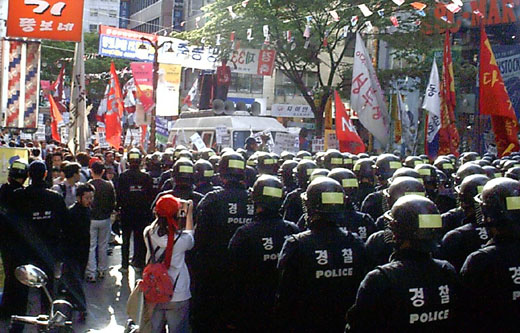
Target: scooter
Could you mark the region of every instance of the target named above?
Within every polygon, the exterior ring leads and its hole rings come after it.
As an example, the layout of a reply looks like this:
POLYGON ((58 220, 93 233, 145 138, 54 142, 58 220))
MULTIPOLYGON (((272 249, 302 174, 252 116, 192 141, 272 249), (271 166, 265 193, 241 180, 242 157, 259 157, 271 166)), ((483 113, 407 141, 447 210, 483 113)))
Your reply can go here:
MULTIPOLYGON (((10 329, 14 323, 36 326, 39 332, 54 333, 58 333, 73 332, 72 324, 72 320, 73 307, 71 303, 65 300, 53 300, 46 286, 48 279, 46 273, 36 266, 28 264, 17 267, 15 271, 15 276, 20 283, 33 288, 42 288, 51 304, 51 311, 49 315, 27 316, 19 316, 15 315, 11 316, 10 329)), ((55 270, 55 278, 58 279, 61 277, 61 269, 55 270)))

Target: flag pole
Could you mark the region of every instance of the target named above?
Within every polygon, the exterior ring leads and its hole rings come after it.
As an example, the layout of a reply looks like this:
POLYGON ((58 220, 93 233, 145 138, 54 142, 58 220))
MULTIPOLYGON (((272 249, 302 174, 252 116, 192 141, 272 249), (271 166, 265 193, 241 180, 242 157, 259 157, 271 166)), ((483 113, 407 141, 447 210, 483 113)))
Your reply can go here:
POLYGON ((75 152, 78 147, 80 151, 85 151, 86 147, 86 130, 85 126, 88 126, 86 119, 86 97, 85 82, 84 57, 84 41, 83 36, 80 42, 76 43, 73 70, 73 74, 71 82, 71 92, 72 92, 70 108, 70 114, 69 135, 68 146, 75 152))

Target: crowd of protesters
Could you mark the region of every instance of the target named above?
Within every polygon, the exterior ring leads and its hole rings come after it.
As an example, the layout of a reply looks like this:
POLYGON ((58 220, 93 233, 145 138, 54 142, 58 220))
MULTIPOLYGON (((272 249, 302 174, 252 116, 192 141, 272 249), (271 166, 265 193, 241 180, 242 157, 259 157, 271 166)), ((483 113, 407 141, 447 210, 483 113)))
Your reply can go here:
MULTIPOLYGON (((29 262, 43 269, 50 277, 57 262, 64 262, 64 286, 82 321, 88 314, 82 282, 95 283, 109 274, 108 257, 112 243, 122 240, 120 271, 126 275, 130 267, 139 275, 153 258, 166 256, 174 291, 171 301, 154 305, 149 320, 151 332, 162 332, 166 325, 170 332, 270 331, 299 332, 472 330, 477 331, 512 331, 520 322, 520 153, 504 157, 469 152, 439 157, 353 154, 330 150, 313 154, 305 151, 277 154, 260 151, 251 137, 245 150, 226 148, 218 153, 209 148, 197 152, 181 145, 150 154, 138 149, 105 150, 96 147, 74 154, 61 145, 25 144, 30 153, 29 161, 13 160, 9 169, 9 181, 0 188, 2 262, 6 273, 1 315, 25 314, 27 303, 27 288, 14 279, 14 268, 29 262), (175 236, 171 254, 167 254, 170 231, 175 236)), ((42 298, 44 310, 49 304, 42 298)))

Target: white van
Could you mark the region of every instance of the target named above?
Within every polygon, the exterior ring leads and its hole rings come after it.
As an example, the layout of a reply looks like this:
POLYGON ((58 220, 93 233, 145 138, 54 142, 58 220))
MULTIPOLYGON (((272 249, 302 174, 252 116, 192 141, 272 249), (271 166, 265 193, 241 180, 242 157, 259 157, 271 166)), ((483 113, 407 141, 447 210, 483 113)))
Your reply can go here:
POLYGON ((227 130, 227 135, 223 137, 222 147, 231 147, 234 149, 243 148, 247 137, 254 133, 265 131, 270 131, 274 141, 276 134, 280 132, 288 133, 288 130, 279 122, 274 118, 262 116, 252 116, 245 112, 238 111, 231 115, 213 115, 213 112, 202 111, 204 112, 185 112, 181 114, 181 118, 176 121, 170 133, 170 143, 173 139, 176 145, 181 144, 190 146, 190 138, 195 132, 200 135, 207 147, 216 149, 216 128, 224 126, 227 130))

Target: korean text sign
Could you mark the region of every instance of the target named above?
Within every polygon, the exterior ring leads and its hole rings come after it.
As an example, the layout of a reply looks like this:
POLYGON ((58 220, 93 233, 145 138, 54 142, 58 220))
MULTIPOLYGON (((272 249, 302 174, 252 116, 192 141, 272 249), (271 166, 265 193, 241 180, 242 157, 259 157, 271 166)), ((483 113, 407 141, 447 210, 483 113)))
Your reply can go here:
POLYGON ((77 42, 81 41, 82 34, 83 12, 84 0, 9 0, 7 27, 7 35, 10 37, 24 37, 32 39, 41 39, 71 41, 77 42))

